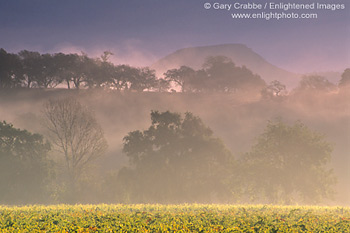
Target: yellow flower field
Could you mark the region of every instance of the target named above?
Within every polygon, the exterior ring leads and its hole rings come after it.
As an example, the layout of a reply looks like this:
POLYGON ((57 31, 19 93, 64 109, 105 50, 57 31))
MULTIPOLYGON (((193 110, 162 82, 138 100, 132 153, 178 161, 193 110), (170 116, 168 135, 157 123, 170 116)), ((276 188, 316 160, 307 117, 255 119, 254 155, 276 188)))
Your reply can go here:
POLYGON ((0 206, 0 232, 350 232, 350 208, 336 207, 292 206, 234 205, 207 205, 195 204, 173 205, 148 205, 143 204, 135 205, 60 205, 42 206, 38 205, 18 207, 6 206, 0 206))

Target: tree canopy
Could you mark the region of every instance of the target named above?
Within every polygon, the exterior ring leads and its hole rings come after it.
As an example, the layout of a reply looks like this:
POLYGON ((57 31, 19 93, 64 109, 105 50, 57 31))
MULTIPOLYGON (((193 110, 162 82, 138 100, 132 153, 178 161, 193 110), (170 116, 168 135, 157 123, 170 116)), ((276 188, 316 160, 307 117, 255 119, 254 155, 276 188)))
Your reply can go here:
POLYGON ((164 74, 165 80, 175 83, 175 85, 176 85, 180 86, 181 90, 181 92, 187 92, 191 90, 191 88, 193 88, 194 79, 196 78, 196 71, 189 67, 185 66, 181 66, 181 67, 177 69, 173 69, 169 70, 164 74))
POLYGON ((306 92, 304 93, 311 92, 328 92, 334 90, 336 86, 327 79, 325 77, 317 75, 310 75, 308 76, 303 76, 299 83, 298 87, 294 90, 297 92, 306 92))
POLYGON ((169 70, 164 73, 164 77, 156 77, 156 71, 148 67, 134 67, 125 64, 115 65, 109 60, 112 53, 106 51, 98 58, 90 58, 86 53, 76 54, 77 53, 67 54, 60 53, 52 54, 41 54, 38 52, 23 50, 16 54, 7 53, 4 49, 0 49, 0 88, 49 88, 62 87, 79 89, 84 88, 102 88, 113 89, 121 91, 134 91, 138 92, 149 91, 167 91, 171 88, 180 88, 182 92, 206 92, 210 91, 225 92, 234 92, 238 90, 257 89, 258 93, 265 86, 265 82, 245 66, 240 67, 235 65, 232 60, 224 56, 212 56, 207 58, 203 64, 202 69, 196 70, 186 66, 169 70))
POLYGON ((340 79, 339 86, 342 87, 349 87, 350 85, 350 68, 346 68, 348 69, 345 69, 341 76, 341 81, 340 79))
POLYGON ((318 203, 323 199, 331 197, 333 193, 332 187, 335 183, 334 175, 332 170, 328 168, 333 148, 331 144, 327 142, 324 136, 311 130, 301 122, 297 122, 293 125, 288 125, 279 120, 269 122, 264 132, 257 138, 257 142, 247 154, 243 158, 244 163, 247 168, 245 177, 249 185, 246 189, 250 196, 261 202, 278 204, 307 203, 318 203))
POLYGON ((18 55, 9 53, 7 53, 4 49, 0 49, 0 88, 3 89, 13 88, 19 86, 21 83, 21 63, 18 55))
POLYGON ((183 117, 178 113, 152 111, 151 116, 151 125, 147 130, 141 131, 133 131, 124 137, 124 144, 123 151, 129 158, 132 166, 124 169, 120 171, 119 176, 124 189, 124 196, 128 194, 128 198, 134 201, 143 202, 178 203, 183 202, 205 202, 222 201, 230 195, 229 189, 225 183, 229 177, 231 167, 233 160, 232 155, 219 138, 214 137, 211 129, 204 125, 201 119, 188 112, 183 117))
POLYGON ((43 136, 39 134, 34 134, 27 131, 14 128, 13 125, 4 122, 0 122, 0 202, 4 203, 21 204, 26 204, 35 202, 42 203, 49 200, 49 196, 47 187, 51 171, 51 163, 47 156, 50 149, 50 144, 44 141, 43 136))
POLYGON ((240 67, 235 65, 232 60, 224 56, 209 56, 203 65, 203 69, 207 74, 207 87, 213 90, 224 92, 234 92, 238 90, 253 88, 261 89, 265 86, 265 82, 260 76, 253 74, 253 72, 244 66, 240 67))

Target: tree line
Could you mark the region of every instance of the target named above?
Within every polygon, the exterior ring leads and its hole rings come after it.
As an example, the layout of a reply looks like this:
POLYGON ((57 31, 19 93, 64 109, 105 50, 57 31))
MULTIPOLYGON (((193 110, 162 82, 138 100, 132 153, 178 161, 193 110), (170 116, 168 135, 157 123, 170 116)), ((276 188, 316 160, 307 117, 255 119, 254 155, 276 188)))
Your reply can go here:
POLYGON ((41 54, 38 52, 23 50, 17 54, 7 53, 4 49, 0 49, 0 88, 17 88, 21 87, 30 88, 53 88, 63 84, 69 89, 73 88, 77 89, 84 88, 104 88, 128 91, 169 91, 172 84, 179 86, 182 92, 189 91, 217 90, 224 91, 229 91, 244 85, 263 85, 264 81, 245 67, 237 67, 230 59, 223 57, 212 57, 208 59, 204 65, 202 70, 196 71, 189 67, 185 66, 167 71, 162 78, 157 78, 155 70, 145 67, 139 68, 126 65, 115 65, 109 61, 110 52, 104 52, 100 58, 91 58, 84 54, 65 54, 61 53, 51 54, 41 54), (229 74, 237 78, 229 79, 226 75, 229 74), (220 76, 220 79, 213 78, 220 76))
POLYGON ((251 149, 241 156, 233 155, 220 138, 198 117, 189 112, 183 113, 152 111, 150 115, 151 124, 148 129, 131 131, 123 139, 123 151, 130 163, 114 173, 94 181, 88 180, 94 173, 93 165, 105 153, 107 146, 103 131, 90 110, 72 98, 48 100, 43 107, 43 123, 46 129, 45 137, 39 134, 35 134, 19 129, 5 122, 0 122, 0 204, 56 203, 109 202, 136 203, 186 203, 190 202, 211 203, 255 203, 290 204, 300 203, 315 204, 332 197, 336 181, 335 176, 329 165, 333 148, 323 135, 310 129, 300 121, 288 125, 280 119, 269 121, 251 149), (59 159, 52 157, 56 152, 59 159))
MULTIPOLYGON (((223 56, 216 56, 208 57, 203 64, 201 69, 197 70, 187 66, 171 69, 164 73, 162 77, 157 77, 156 71, 147 67, 134 67, 125 64, 119 65, 114 65, 110 60, 111 53, 107 51, 102 54, 99 58, 91 58, 84 54, 65 54, 61 53, 49 54, 50 53, 42 54, 36 52, 24 50, 16 54, 7 52, 3 49, 0 49, 0 89, 25 88, 47 88, 64 87, 68 89, 93 88, 102 88, 123 91, 135 91, 139 92, 148 91, 154 91, 165 92, 177 90, 183 92, 234 92, 238 90, 252 90, 261 94, 263 98, 270 98, 286 96, 287 92, 286 86, 279 81, 275 80, 268 84, 258 75, 254 73, 245 66, 240 67, 235 65, 231 59, 223 56)), ((302 78, 296 91, 307 90, 314 90, 329 91, 337 87, 324 77, 316 75, 309 75, 302 78)), ((348 86, 350 73, 350 69, 346 69, 343 74, 338 87, 348 86)))

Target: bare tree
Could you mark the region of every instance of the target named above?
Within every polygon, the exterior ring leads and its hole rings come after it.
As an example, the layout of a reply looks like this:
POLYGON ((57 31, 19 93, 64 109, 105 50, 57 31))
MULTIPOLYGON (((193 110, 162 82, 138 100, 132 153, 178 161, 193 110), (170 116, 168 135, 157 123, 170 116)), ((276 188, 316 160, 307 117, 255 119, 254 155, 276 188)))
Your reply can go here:
POLYGON ((107 147, 107 143, 104 137, 104 133, 91 112, 86 107, 82 105, 76 100, 72 98, 65 98, 63 99, 49 100, 44 106, 45 123, 44 123, 49 132, 49 137, 52 143, 64 156, 65 161, 68 174, 74 188, 77 180, 84 169, 90 162, 104 154, 107 147))

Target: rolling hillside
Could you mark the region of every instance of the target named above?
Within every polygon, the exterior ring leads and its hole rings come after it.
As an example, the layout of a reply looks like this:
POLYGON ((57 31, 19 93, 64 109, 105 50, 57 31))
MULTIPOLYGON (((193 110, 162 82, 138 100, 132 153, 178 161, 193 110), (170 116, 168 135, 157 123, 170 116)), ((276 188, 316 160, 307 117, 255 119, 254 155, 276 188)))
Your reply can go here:
POLYGON ((231 58, 236 65, 240 66, 244 65, 255 73, 260 75, 267 83, 274 80, 278 80, 286 85, 289 89, 295 87, 299 80, 300 75, 279 68, 266 61, 263 57, 256 53, 245 45, 241 44, 226 44, 224 45, 219 45, 187 48, 181 49, 159 60, 151 66, 160 75, 170 69, 177 68, 183 65, 191 67, 195 69, 200 69, 205 60, 209 56, 215 56, 222 55, 231 58))

